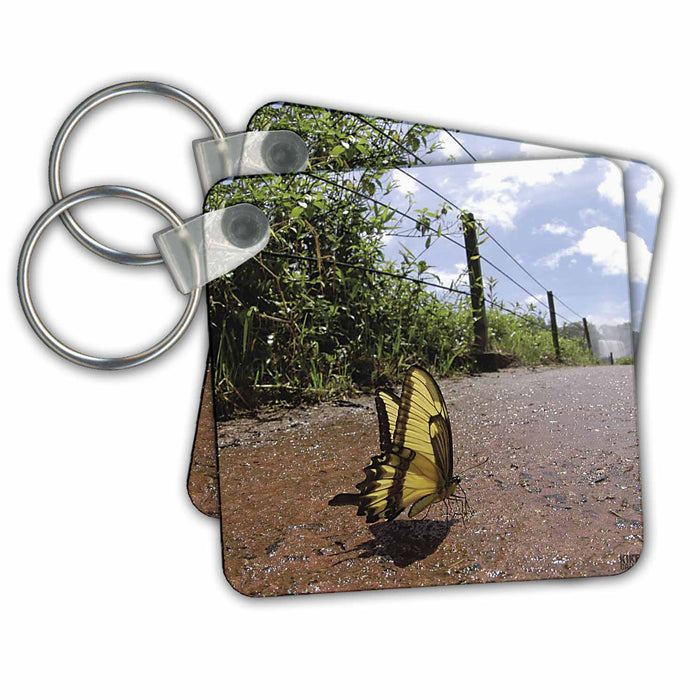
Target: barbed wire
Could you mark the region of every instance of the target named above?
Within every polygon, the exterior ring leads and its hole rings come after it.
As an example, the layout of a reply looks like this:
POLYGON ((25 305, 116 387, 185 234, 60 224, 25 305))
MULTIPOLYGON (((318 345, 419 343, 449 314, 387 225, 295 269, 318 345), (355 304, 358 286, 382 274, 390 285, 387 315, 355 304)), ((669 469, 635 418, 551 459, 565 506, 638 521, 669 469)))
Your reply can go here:
POLYGON ((451 130, 444 129, 443 132, 453 139, 464 152, 470 157, 471 157, 474 162, 478 162, 476 158, 456 137, 451 130))
MULTIPOLYGON (((408 219, 420 226, 430 231, 440 238, 444 238, 460 248, 464 251, 466 256, 467 250, 465 244, 457 241, 449 235, 441 232, 426 224, 413 216, 394 207, 388 204, 340 183, 325 178, 317 174, 308 172, 307 176, 330 185, 340 188, 374 203, 400 216, 408 219)), ((529 296, 533 302, 537 303, 549 311, 549 306, 534 293, 521 284, 497 265, 480 253, 480 259, 488 264, 529 296)), ((572 323, 568 318, 560 314, 557 314, 568 323, 572 323)), ((389 232, 386 236, 392 236, 389 232)))
MULTIPOLYGON (((428 286, 464 296, 471 296, 469 291, 431 281, 402 274, 388 270, 381 270, 354 263, 339 261, 332 256, 321 256, 320 260, 331 260, 335 266, 363 271, 400 280, 428 286)), ((538 325, 544 320, 540 317, 526 316, 506 307, 502 302, 496 302, 485 297, 483 301, 492 307, 521 319, 538 325)), ((319 258, 297 254, 266 250, 261 253, 266 256, 317 263, 319 258)))
MULTIPOLYGON (((480 222, 476 221, 482 232, 486 235, 528 276, 544 291, 548 291, 547 287, 541 282, 496 238, 480 222)), ((426 164, 423 159, 390 135, 371 122, 360 115, 355 115, 360 121, 382 135, 418 160, 421 164, 426 164)), ((462 211, 459 207, 442 194, 400 166, 396 166, 397 169, 459 211, 462 211)), ((474 162, 478 162, 476 158, 449 129, 441 130, 450 137, 474 162)), ((583 319, 583 316, 576 311, 558 296, 553 295, 559 302, 576 316, 583 319)), ((533 298, 537 296, 528 292, 533 298)), ((492 263, 488 263, 495 267, 492 263)))

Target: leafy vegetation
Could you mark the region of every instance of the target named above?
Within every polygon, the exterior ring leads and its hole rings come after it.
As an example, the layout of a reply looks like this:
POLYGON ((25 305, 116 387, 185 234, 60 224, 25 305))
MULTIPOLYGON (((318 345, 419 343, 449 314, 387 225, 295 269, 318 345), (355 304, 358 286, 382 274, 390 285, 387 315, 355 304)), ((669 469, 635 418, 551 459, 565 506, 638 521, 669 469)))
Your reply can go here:
MULTIPOLYGON (((304 107, 279 108, 271 104, 258 113, 252 128, 292 128, 303 136, 310 148, 311 173, 294 175, 242 178, 214 187, 207 198, 207 208, 212 210, 247 201, 260 207, 270 219, 272 234, 267 249, 230 275, 217 279, 208 286, 217 415, 222 418, 272 402, 296 403, 343 396, 399 381, 410 364, 419 363, 439 376, 470 372, 474 367, 472 311, 461 278, 445 286, 425 262, 405 248, 399 260, 384 259, 385 236, 422 236, 427 248, 451 230, 458 218, 445 203, 435 211, 415 210, 412 218, 402 218, 386 202, 396 185, 383 171, 389 166, 413 163, 439 145, 430 127, 412 127, 304 107), (342 172, 317 174, 325 168, 342 172), (371 169, 345 173, 359 167, 371 169)), ((506 309, 495 296, 495 283, 490 286, 488 321, 492 349, 510 354, 525 365, 555 361, 551 335, 544 319, 529 308, 506 309)), ((561 347, 565 362, 595 363, 575 329, 561 331, 561 347)))

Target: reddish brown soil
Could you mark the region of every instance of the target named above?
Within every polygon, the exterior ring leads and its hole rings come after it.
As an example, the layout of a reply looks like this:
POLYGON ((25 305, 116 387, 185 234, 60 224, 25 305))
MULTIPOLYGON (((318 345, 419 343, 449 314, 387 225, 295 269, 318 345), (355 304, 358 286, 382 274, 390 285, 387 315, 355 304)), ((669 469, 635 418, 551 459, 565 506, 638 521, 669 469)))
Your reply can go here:
POLYGON ((446 519, 443 504, 436 504, 422 522, 405 519, 368 526, 352 507, 331 508, 326 503, 335 493, 353 490, 371 456, 379 450, 373 397, 282 412, 264 419, 231 420, 218 426, 222 527, 225 573, 231 584, 242 593, 259 596, 462 583, 610 575, 628 569, 642 549, 642 526, 633 366, 601 367, 516 369, 488 375, 441 381, 453 428, 456 473, 462 475, 473 514, 464 522, 453 515, 446 519))
POLYGON ((204 381, 188 477, 188 492, 193 503, 205 515, 218 518, 220 514, 217 467, 216 430, 215 427, 210 363, 208 361, 204 381))

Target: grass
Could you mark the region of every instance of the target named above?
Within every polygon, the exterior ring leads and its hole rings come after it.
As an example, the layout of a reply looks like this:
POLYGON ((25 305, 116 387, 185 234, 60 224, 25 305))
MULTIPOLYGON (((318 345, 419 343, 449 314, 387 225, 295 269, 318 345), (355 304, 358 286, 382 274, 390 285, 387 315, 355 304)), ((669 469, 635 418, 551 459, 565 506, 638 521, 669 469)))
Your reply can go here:
MULTIPOLYGON (((332 284, 327 284, 321 294, 310 294, 307 273, 283 268, 277 271, 279 288, 284 290, 287 307, 283 313, 271 290, 278 285, 270 284, 270 297, 253 305, 243 306, 232 280, 216 280, 210 299, 211 317, 217 320, 215 374, 217 413, 221 418, 275 404, 293 405, 345 397, 381 386, 400 383, 407 368, 417 362, 439 377, 467 374, 475 368, 473 316, 468 300, 464 296, 434 294, 417 284, 385 277, 354 279, 343 276, 343 286, 331 294, 332 284), (350 291, 337 295, 346 285, 350 291)), ((520 309, 518 318, 505 310, 493 309, 487 313, 490 350, 511 356, 520 365, 555 364, 556 358, 551 333, 544 319, 533 312, 520 309)), ((576 328, 568 325, 560 330, 561 362, 568 365, 597 364, 576 328)))
MULTIPOLYGON (((424 262, 405 249, 400 260, 386 261, 383 242, 386 235, 422 235, 426 249, 446 233, 458 233, 459 214, 444 202, 433 211, 415 210, 416 219, 397 220, 390 208, 382 204, 396 184, 383 178, 384 168, 417 162, 440 143, 431 127, 409 127, 386 120, 371 120, 339 112, 289 105, 282 109, 272 104, 257 113, 254 129, 294 129, 309 146, 309 170, 339 173, 321 178, 303 174, 239 179, 213 187, 207 198, 208 211, 246 202, 257 205, 269 218, 272 234, 267 249, 234 272, 209 284, 209 314, 214 372, 216 413, 221 418, 275 404, 294 404, 339 398, 401 381, 408 366, 419 363, 438 377, 470 373, 475 367, 473 317, 468 297, 452 292, 433 292, 425 285, 376 273, 380 271, 424 281, 439 281, 424 262)), ((521 319, 499 307, 494 291, 496 280, 489 280, 489 349, 511 355, 525 366, 556 362, 550 330, 533 309, 515 308, 521 319)), ((585 345, 582 329, 570 326, 560 329, 562 361, 568 364, 596 364, 585 345)))

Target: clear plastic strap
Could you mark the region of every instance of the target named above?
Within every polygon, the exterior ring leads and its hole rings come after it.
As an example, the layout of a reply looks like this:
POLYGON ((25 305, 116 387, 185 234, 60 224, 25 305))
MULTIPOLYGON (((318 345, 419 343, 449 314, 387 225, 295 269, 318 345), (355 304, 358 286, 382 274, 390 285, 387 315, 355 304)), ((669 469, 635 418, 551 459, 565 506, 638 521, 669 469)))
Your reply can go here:
POLYGON ((270 232, 269 222, 263 212, 253 205, 243 203, 188 219, 182 225, 153 234, 156 244, 179 291, 186 294, 221 276, 234 270, 263 249, 269 240, 270 232))
POLYGON ((305 170, 308 163, 308 150, 302 138, 293 131, 280 130, 261 132, 245 132, 226 135, 225 139, 209 138, 193 141, 193 148, 201 185, 205 195, 215 183, 228 177, 247 175, 292 173, 305 170))
MULTIPOLYGON (((240 204, 185 220, 184 225, 154 233, 156 245, 179 291, 189 293, 213 280, 234 270, 263 249, 269 240, 270 231, 267 219, 261 210, 251 204, 240 204)), ((225 139, 209 138, 192 142, 201 184, 205 193, 216 183, 228 177, 298 172, 307 168, 308 152, 304 142, 295 132, 281 130, 265 132, 245 132, 227 135, 225 139)))

